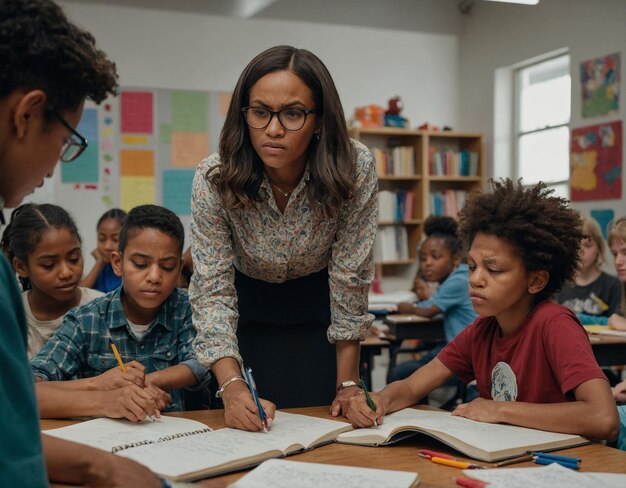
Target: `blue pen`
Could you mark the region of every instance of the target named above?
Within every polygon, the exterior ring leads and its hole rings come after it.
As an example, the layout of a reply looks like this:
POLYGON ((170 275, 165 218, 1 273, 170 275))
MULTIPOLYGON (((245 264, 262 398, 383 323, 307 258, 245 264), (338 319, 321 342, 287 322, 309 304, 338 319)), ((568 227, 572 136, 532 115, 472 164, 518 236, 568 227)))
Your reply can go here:
POLYGON ((262 422, 264 432, 267 432, 267 418, 258 396, 256 385, 253 378, 251 368, 244 368, 244 374, 248 383, 249 388, 259 411, 260 418, 262 422))
POLYGON ((562 456, 548 453, 540 452, 535 451, 530 453, 531 455, 539 457, 572 463, 578 463, 582 461, 581 458, 562 456))
POLYGON ((547 465, 555 463, 567 468, 575 470, 581 469, 578 463, 561 461, 553 459, 537 456, 533 463, 543 465, 547 465))

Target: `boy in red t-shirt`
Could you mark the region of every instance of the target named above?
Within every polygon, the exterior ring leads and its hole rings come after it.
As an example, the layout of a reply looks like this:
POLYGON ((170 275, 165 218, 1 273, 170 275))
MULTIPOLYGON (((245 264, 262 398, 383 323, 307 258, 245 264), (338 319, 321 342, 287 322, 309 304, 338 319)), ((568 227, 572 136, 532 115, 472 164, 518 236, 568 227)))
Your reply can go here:
POLYGON ((576 271, 582 232, 581 221, 577 212, 567 206, 566 200, 553 196, 543 183, 527 188, 508 179, 501 182, 492 182, 493 192, 471 195, 459 217, 461 239, 468 244, 469 288, 474 310, 481 315, 441 351, 436 358, 404 380, 394 382, 372 397, 378 408, 375 412, 368 407, 363 394, 352 398, 346 415, 355 427, 371 426, 376 419, 380 423, 385 414, 412 405, 455 374, 465 382, 476 380, 480 397, 470 403, 459 405, 452 414, 479 421, 508 424, 610 440, 619 434, 619 420, 608 382, 596 362, 586 333, 574 315, 566 308, 548 301, 576 271))

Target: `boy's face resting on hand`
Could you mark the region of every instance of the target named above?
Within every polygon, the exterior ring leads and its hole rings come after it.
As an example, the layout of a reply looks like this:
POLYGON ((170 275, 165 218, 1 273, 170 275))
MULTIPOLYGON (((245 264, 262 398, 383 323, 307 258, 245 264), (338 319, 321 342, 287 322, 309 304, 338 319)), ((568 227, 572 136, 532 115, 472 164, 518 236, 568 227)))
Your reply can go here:
POLYGON ((147 324, 153 320, 158 313, 160 307, 177 285, 182 263, 178 240, 154 228, 132 229, 129 233, 129 238, 123 253, 113 252, 112 257, 112 265, 116 274, 122 277, 124 293, 122 300, 125 314, 130 321, 143 325, 147 324))
POLYGON ((547 282, 548 273, 544 271, 527 273, 522 260, 512 245, 507 241, 490 234, 477 233, 473 241, 468 256, 470 297, 475 311, 479 314, 485 316, 495 316, 505 334, 512 332, 521 324, 532 306, 534 299, 534 295, 541 291, 547 282))

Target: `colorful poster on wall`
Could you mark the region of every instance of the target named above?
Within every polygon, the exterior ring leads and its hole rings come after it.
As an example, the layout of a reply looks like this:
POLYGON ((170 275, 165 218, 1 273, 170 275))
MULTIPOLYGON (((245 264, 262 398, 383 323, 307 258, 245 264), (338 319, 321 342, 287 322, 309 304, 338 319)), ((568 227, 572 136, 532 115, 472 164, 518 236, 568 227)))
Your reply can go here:
POLYGON ((580 64, 580 70, 582 94, 582 116, 586 118, 591 117, 618 114, 619 108, 620 66, 620 53, 615 53, 605 56, 585 61, 580 64))
POLYGON ((129 133, 152 134, 153 130, 153 93, 149 92, 143 92, 123 91, 120 98, 121 128, 121 133, 129 133))
POLYGON ((78 133, 87 139, 88 145, 84 152, 75 160, 67 164, 61 164, 61 181, 64 183, 98 183, 98 162, 99 158, 98 137, 98 113, 96 108, 88 108, 83 111, 81 119, 76 129, 78 133))
POLYGON ((191 215, 191 195, 193 179, 196 171, 192 169, 165 169, 163 172, 162 184, 163 182, 163 205, 179 215, 191 215))
POLYGON ((614 219, 614 211, 611 209, 597 209, 595 210, 591 210, 590 213, 591 217, 597 222, 600 227, 603 237, 606 241, 608 238, 608 228, 611 223, 614 219))
POLYGON ((571 201, 577 201, 621 199, 622 191, 622 121, 613 122, 574 129, 572 129, 571 140, 570 168, 571 178, 571 201))

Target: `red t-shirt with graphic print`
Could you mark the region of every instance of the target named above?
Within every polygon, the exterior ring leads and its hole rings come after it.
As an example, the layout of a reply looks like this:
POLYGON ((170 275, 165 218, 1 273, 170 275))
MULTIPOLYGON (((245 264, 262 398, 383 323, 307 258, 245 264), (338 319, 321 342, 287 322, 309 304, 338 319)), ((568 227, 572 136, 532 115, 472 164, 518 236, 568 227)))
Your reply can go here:
POLYGON ((438 354, 437 358, 465 383, 476 380, 480 397, 497 400, 513 400, 535 403, 556 403, 575 399, 572 390, 585 382, 594 378, 606 379, 595 358, 586 332, 572 312, 563 306, 547 301, 537 304, 519 328, 511 335, 503 338, 495 316, 479 317, 438 354))

